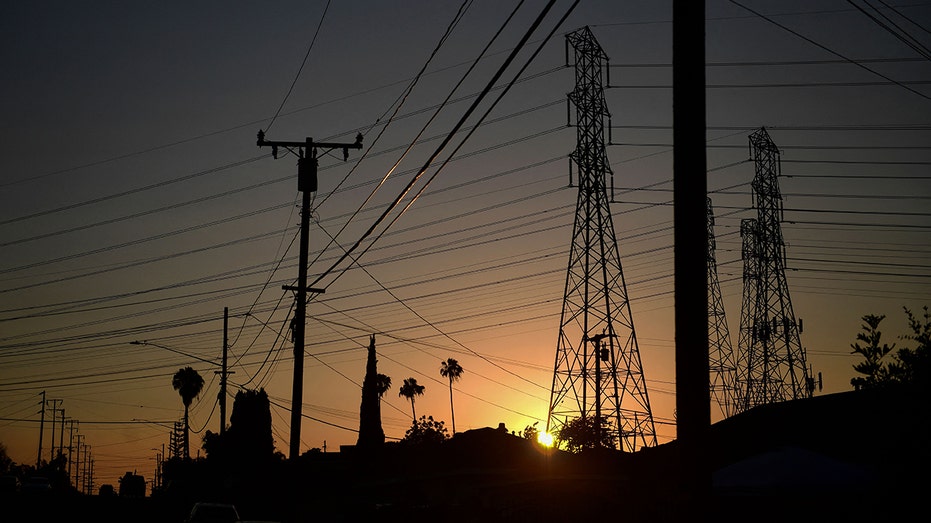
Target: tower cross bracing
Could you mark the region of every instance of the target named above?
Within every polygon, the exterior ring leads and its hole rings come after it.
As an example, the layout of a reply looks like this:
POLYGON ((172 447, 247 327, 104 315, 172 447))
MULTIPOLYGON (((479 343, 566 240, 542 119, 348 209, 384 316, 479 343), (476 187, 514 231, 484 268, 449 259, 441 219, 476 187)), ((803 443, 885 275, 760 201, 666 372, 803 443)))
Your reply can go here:
POLYGON ((750 135, 749 139, 755 168, 752 191, 758 217, 741 221, 741 227, 744 289, 738 347, 738 405, 740 412, 759 405, 811 397, 814 383, 809 375, 805 353, 800 340, 801 326, 794 313, 785 275, 786 252, 781 227, 783 210, 778 178, 780 171, 780 157, 778 149, 765 129, 761 128, 750 135))
POLYGON ((734 354, 724 308, 724 304, 717 272, 715 235, 714 231, 715 221, 711 198, 707 198, 708 218, 708 253, 707 257, 708 273, 709 348, 710 388, 711 400, 716 404, 724 418, 730 417, 737 412, 736 369, 734 354))
POLYGON ((546 430, 554 431, 575 418, 590 418, 607 421, 608 438, 617 449, 633 452, 643 447, 656 445, 655 429, 614 228, 605 181, 610 169, 605 150, 605 119, 610 115, 603 95, 607 72, 607 56, 587 26, 566 36, 574 51, 575 69, 575 87, 568 97, 576 111, 577 148, 570 156, 578 171, 578 196, 570 249, 546 430))

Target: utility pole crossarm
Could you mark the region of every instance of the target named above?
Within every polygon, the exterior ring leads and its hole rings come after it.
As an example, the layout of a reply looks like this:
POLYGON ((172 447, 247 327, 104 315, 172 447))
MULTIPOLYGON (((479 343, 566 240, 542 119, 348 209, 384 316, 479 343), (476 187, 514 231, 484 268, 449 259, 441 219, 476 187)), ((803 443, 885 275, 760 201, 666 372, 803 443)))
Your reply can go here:
POLYGON ((348 159, 348 149, 361 149, 363 137, 361 133, 356 135, 355 142, 351 143, 323 142, 314 142, 312 138, 306 138, 305 141, 271 141, 265 140, 265 133, 261 129, 257 134, 257 146, 261 147, 266 146, 271 146, 273 151, 273 156, 277 159, 277 147, 304 147, 313 149, 317 148, 326 149, 342 149, 344 154, 344 161, 348 159))
POLYGON ((315 142, 309 137, 302 141, 266 141, 264 131, 259 130, 257 136, 258 147, 271 146, 273 158, 277 158, 277 147, 298 147, 298 189, 302 194, 298 277, 297 286, 282 286, 284 290, 294 291, 296 304, 292 326, 294 348, 294 373, 292 387, 291 428, 289 447, 289 459, 294 460, 300 456, 300 439, 302 416, 303 378, 303 365, 305 341, 305 326, 307 299, 307 292, 323 293, 325 289, 308 288, 307 281, 310 215, 310 193, 317 191, 318 148, 335 149, 342 149, 344 161, 348 160, 348 149, 361 149, 363 137, 360 132, 353 143, 315 142))

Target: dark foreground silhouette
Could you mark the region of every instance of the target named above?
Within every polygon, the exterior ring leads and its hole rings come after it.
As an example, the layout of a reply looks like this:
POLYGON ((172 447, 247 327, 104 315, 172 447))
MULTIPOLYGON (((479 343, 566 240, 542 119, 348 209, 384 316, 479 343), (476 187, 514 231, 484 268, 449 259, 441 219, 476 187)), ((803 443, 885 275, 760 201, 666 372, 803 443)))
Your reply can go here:
POLYGON ((568 522, 612 519, 635 521, 901 521, 928 511, 931 426, 924 394, 911 388, 841 393, 757 408, 712 426, 708 454, 711 488, 698 497, 677 488, 678 449, 675 442, 629 454, 605 450, 571 454, 559 451, 544 452, 536 444, 495 428, 466 431, 439 445, 412 447, 388 444, 375 453, 347 447, 338 453, 308 453, 296 463, 283 462, 266 469, 212 471, 213 477, 197 477, 174 484, 155 497, 136 498, 49 493, 43 496, 6 496, 1 521, 183 522, 195 501, 217 501, 235 503, 243 520, 291 522, 370 521, 437 521, 568 522))

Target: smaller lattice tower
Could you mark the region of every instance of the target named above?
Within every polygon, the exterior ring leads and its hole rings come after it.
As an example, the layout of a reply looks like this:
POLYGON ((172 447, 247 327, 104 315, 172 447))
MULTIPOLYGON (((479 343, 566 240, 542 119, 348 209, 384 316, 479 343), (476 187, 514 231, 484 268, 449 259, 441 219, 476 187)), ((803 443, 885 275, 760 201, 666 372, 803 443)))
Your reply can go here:
POLYGON ((711 400, 720 410, 724 418, 732 416, 737 410, 736 371, 735 357, 731 341, 718 277, 715 251, 716 247, 714 227, 715 223, 711 199, 707 198, 708 224, 708 254, 707 258, 708 274, 709 346, 710 390, 711 400))
POLYGON ((781 229, 783 209, 778 180, 780 169, 779 151, 765 129, 761 128, 749 136, 752 158, 755 165, 755 176, 752 183, 752 192, 757 213, 757 219, 743 219, 741 223, 744 292, 742 305, 737 364, 738 410, 743 411, 759 405, 781 402, 787 400, 811 397, 815 382, 810 378, 806 362, 806 356, 800 340, 801 322, 795 319, 785 274, 785 246, 781 229))

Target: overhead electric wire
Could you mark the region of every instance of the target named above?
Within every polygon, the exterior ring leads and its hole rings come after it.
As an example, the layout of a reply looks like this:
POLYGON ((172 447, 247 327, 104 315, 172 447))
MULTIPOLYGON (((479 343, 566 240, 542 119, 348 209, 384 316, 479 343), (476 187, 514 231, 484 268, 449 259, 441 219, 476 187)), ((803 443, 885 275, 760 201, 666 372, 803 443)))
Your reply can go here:
POLYGON ((91 199, 55 208, 37 212, 0 221, 0 226, 61 212, 99 203, 158 188, 193 179, 225 170, 246 165, 271 156, 271 154, 263 154, 248 159, 234 162, 203 170, 176 178, 131 189, 117 193, 91 199))
MULTIPOLYGON (((198 204, 235 194, 266 186, 267 182, 261 182, 256 184, 198 198, 118 217, 110 218, 92 223, 35 235, 6 242, 0 244, 1 248, 48 238, 121 222, 167 211, 190 205, 198 204)), ((280 209, 291 204, 278 204, 258 211, 254 211, 234 217, 212 222, 193 228, 182 229, 184 232, 221 223, 228 222, 239 218, 250 217, 257 213, 262 213, 280 209)))
MULTIPOLYGON (((318 283, 320 279, 331 271, 359 246, 362 241, 375 230, 378 226, 394 209, 422 175, 436 157, 462 125, 467 118, 488 92, 491 87, 503 71, 500 67, 498 74, 489 81, 451 132, 447 134, 442 143, 438 146, 422 168, 412 178, 406 187, 385 210, 381 216, 373 223, 365 234, 328 270, 309 285, 312 287, 318 283)), ((396 168, 426 130, 428 126, 438 115, 441 110, 470 74, 481 58, 507 26, 522 4, 521 0, 510 14, 493 37, 482 50, 444 100, 438 107, 426 124, 422 126, 420 130, 399 158, 384 176, 378 186, 379 188, 396 168)), ((334 237, 333 242, 340 235, 342 228, 334 237)), ((512 57, 519 47, 512 52, 512 57)), ((363 204, 367 203, 371 196, 363 204)))
POLYGON ((894 12, 901 17, 925 32, 931 35, 931 29, 928 28, 902 13, 896 6, 889 5, 888 3, 883 0, 878 0, 882 5, 888 9, 894 12))
MULTIPOLYGON (((417 143, 420 138, 446 105, 454 94, 473 70, 475 66, 487 50, 508 24, 523 2, 522 0, 514 9, 503 25, 483 50, 478 59, 474 61, 447 96, 445 100, 438 105, 431 116, 391 167, 386 172, 370 193, 344 223, 336 235, 332 236, 330 241, 321 253, 330 247, 355 218, 371 200, 417 143)), ((471 0, 467 0, 461 4, 459 10, 430 55, 408 87, 396 107, 390 119, 382 128, 375 140, 377 142, 396 116, 430 63, 434 58, 461 19, 465 11, 471 4, 471 0)), ((355 169, 355 166, 346 177, 324 199, 320 205, 336 192, 342 184, 355 169)), ((355 165, 359 165, 374 145, 374 141, 355 165)))
POLYGON ((733 4, 750 12, 762 19, 814 45, 821 49, 847 61, 869 72, 903 88, 927 100, 931 100, 931 96, 925 94, 911 88, 903 83, 889 77, 856 61, 817 42, 795 31, 765 15, 742 4, 736 0, 728 0, 733 4))
POLYGON ((519 379, 527 382, 535 386, 540 386, 540 385, 527 379, 520 375, 502 367, 491 361, 486 358, 447 334, 435 324, 427 319, 414 309, 404 300, 403 300, 387 287, 380 282, 367 268, 360 264, 356 258, 350 255, 352 262, 358 267, 378 285, 382 290, 390 295, 395 301, 443 336, 470 353, 482 359, 501 370, 510 374, 519 379))
MULTIPOLYGON (((515 48, 515 52, 512 53, 499 70, 495 77, 490 81, 488 85, 492 85, 503 72, 514 56, 516 56, 516 51, 520 49, 528 38, 537 25, 539 25, 554 2, 551 2, 538 18, 525 35, 521 43, 515 48)), ((577 4, 579 2, 575 2, 566 12, 557 24, 532 55, 521 69, 515 76, 517 79, 523 71, 536 56, 555 31, 569 15, 577 4)), ((471 131, 460 143, 455 150, 451 153, 447 159, 420 190, 410 201, 402 212, 398 216, 404 213, 423 192, 430 183, 442 169, 456 151, 464 144, 471 134, 471 131)), ((386 287, 382 286, 383 289, 391 295, 409 310, 436 330, 454 342, 476 355, 479 354, 472 351, 460 343, 453 339, 447 334, 442 331, 432 323, 427 320, 394 295, 386 287)), ((484 119, 507 92, 510 86, 513 85, 513 80, 499 96, 479 120, 479 122, 472 129, 476 129, 484 119)), ((420 171, 415 179, 419 178, 432 162, 432 161, 439 153, 445 145, 446 140, 427 161, 420 171)), ((477 105, 474 103, 472 107, 460 121, 454 129, 450 132, 449 137, 450 138, 456 133, 458 129, 471 112, 471 109, 477 105)), ((365 270, 359 263, 357 258, 351 255, 351 249, 346 251, 344 255, 340 258, 340 262, 346 257, 350 257, 356 265, 365 270)), ((363 255, 375 242, 397 219, 397 217, 390 223, 369 245, 363 252, 363 255)), ((476 102, 480 102, 485 93, 476 100, 476 102)), ((525 379, 515 373, 511 373, 520 378, 525 379)), ((401 200, 399 199, 395 200, 395 205, 401 200)), ((346 268, 340 274, 345 274, 346 268)), ((358 241, 353 248, 359 245, 358 241)), ((318 282, 320 278, 318 278, 314 283, 318 282)), ((529 381, 527 382, 537 385, 539 385, 529 381)), ((409 183, 408 190, 410 189, 411 185, 409 183)), ((494 363, 489 361, 489 362, 496 366, 494 363)), ((375 278, 369 274, 373 279, 375 278)))
MULTIPOLYGON (((837 64, 850 64, 850 60, 823 60, 774 60, 752 61, 729 61, 725 62, 709 61, 705 63, 705 67, 730 67, 781 66, 810 65, 819 66, 837 64)), ((672 62, 645 62, 641 63, 614 63, 608 64, 608 68, 673 68, 672 62)), ((898 58, 857 58, 855 62, 866 63, 897 63, 920 62, 924 58, 906 57, 898 58)))
MULTIPOLYGON (((867 178, 864 176, 852 175, 850 176, 826 175, 825 178, 837 177, 838 178, 848 178, 852 179, 863 178, 867 178)), ((899 178, 905 178, 924 179, 924 177, 910 177, 895 175, 890 175, 888 179, 899 178)), ((820 266, 818 267, 823 266, 823 263, 834 262, 834 260, 823 260, 820 262, 811 262, 816 263, 820 266)), ((842 126, 838 126, 836 127, 826 128, 822 130, 842 130, 842 126)), ((809 257, 816 260, 820 257, 816 254, 811 254, 809 257)), ((429 252, 429 246, 424 247, 424 252, 427 253, 429 252)), ((367 267, 371 267, 375 261, 371 261, 370 263, 367 263, 367 267)), ((788 175, 783 174, 784 177, 802 177, 798 176, 788 175)), ((777 129, 777 127, 771 126, 767 126, 767 129, 777 129)), ((796 226, 792 225, 792 227, 796 227, 801 230, 805 226, 796 226)), ((437 224, 435 223, 441 220, 436 220, 430 225, 434 226, 437 224)), ((77 339, 81 340, 85 339, 89 339, 91 338, 78 337, 77 339)), ((398 230, 392 229, 391 233, 399 232, 398 230)), ((890 130, 888 129, 875 129, 881 131, 890 130)), ((855 230, 857 229, 852 227, 846 230, 855 230)), ((867 163, 865 162, 850 162, 853 163, 867 163)), ((434 235, 430 235, 435 238, 439 236, 434 235)), ((926 163, 920 163, 917 165, 923 165, 926 163)), ((408 297, 407 300, 411 300, 413 298, 408 297)), ((786 193, 787 197, 792 194, 786 193)), ((481 245, 481 243, 477 243, 474 245, 481 245)), ((920 129, 920 128, 916 130, 927 130, 925 129, 920 129)), ((393 288, 396 288, 390 284, 388 284, 393 288)), ((904 130, 913 130, 911 129, 901 129, 904 130)), ((171 328, 169 324, 165 325, 171 328)), ((376 246, 373 250, 378 249, 376 246)), ((881 279, 877 279, 877 281, 881 281, 881 279)), ((818 229, 813 227, 812 227, 812 229, 818 229)), ((820 127, 818 126, 811 126, 814 127, 820 127)), ((426 227, 429 224, 425 224, 426 227)), ((798 270, 804 270, 803 268, 798 270)), ((158 328, 157 326, 152 328, 158 328)), ((904 127, 902 126, 896 126, 899 127, 904 127)), ((913 244, 907 244, 910 245, 915 245, 913 244)), ((750 127, 746 129, 751 129, 750 127)), ((820 128, 816 130, 821 130, 820 128)), ((896 165, 895 163, 891 165, 896 165)), ((802 223, 807 223, 806 221, 802 223)), ((527 306, 532 306, 531 304, 527 306)), ((281 263, 281 260, 278 262, 281 263)), ((258 301, 258 298, 255 300, 258 301)), ((736 263, 736 261, 733 262, 736 263)))
MULTIPOLYGON (((532 33, 543 20, 555 1, 551 0, 534 22, 521 40, 488 83, 480 96, 476 100, 450 132, 445 140, 428 159, 408 185, 389 207, 389 211, 398 205, 403 198, 412 188, 414 184, 426 171, 467 119, 489 91, 491 87, 503 73, 529 38, 532 33)), ((537 55, 559 27, 578 4, 577 0, 567 9, 563 16, 514 77, 459 144, 402 210, 369 244, 363 251, 363 254, 407 211, 448 163, 455 154, 464 144, 516 81, 537 55)), ((317 284, 323 276, 328 275, 340 263, 354 251, 374 230, 377 226, 387 215, 387 210, 360 239, 342 256, 338 262, 316 279, 312 285, 317 284)), ((344 274, 345 269, 332 280, 330 284, 344 274)))
MULTIPOLYGON (((268 212, 290 206, 292 203, 283 203, 257 211, 252 211, 224 219, 188 227, 170 232, 109 246, 57 258, 48 259, 28 265, 0 270, 0 274, 18 271, 68 260, 139 244, 171 236, 204 228, 227 223, 231 221, 253 216, 260 213, 268 212)), ((509 142, 501 143, 454 158, 453 161, 500 148, 522 141, 528 140, 563 129, 560 127, 555 127, 527 137, 518 138, 509 142)), ((195 203, 200 200, 190 200, 172 207, 178 207, 195 203)), ((245 189, 236 189, 223 194, 227 195, 241 192, 245 189)), ((271 181, 275 183, 287 180, 292 177, 284 177, 271 181)), ((255 188, 264 184, 256 184, 248 188, 255 188)))
MULTIPOLYGON (((819 82, 812 81, 806 82, 755 83, 709 83, 705 85, 705 89, 738 89, 761 88, 798 88, 821 87, 866 87, 896 85, 907 89, 930 99, 919 92, 906 86, 913 85, 929 85, 931 81, 925 80, 912 80, 904 81, 888 80, 886 81, 839 81, 829 82, 825 81, 819 82)), ((626 84, 622 85, 616 84, 606 87, 606 89, 672 89, 673 85, 669 83, 657 84, 626 84)))
POLYGON ((851 0, 847 0, 847 2, 897 39, 916 52, 926 60, 931 60, 931 52, 919 41, 902 29, 901 27, 888 17, 879 9, 866 2, 875 11, 890 24, 894 27, 891 27, 855 3, 851 0))
MULTIPOLYGON (((249 270, 263 267, 264 264, 242 268, 238 270, 175 283, 158 287, 137 291, 108 296, 45 305, 4 310, 0 311, 1 313, 51 307, 60 308, 76 304, 96 303, 134 296, 197 284, 219 281, 219 277, 231 275, 238 277, 255 273, 242 273, 243 270, 249 270)), ((515 168, 451 186, 435 192, 435 194, 448 190, 464 187, 471 184, 480 183, 505 175, 517 173, 527 169, 550 163, 564 157, 560 156, 532 164, 515 168)), ((528 199, 543 196, 552 192, 548 190, 540 193, 516 200, 511 200, 507 205, 515 204, 528 199)), ((421 224, 395 233, 414 230, 430 224, 421 224)), ((174 298, 164 298, 148 302, 137 302, 137 304, 169 300, 174 298)), ((484 210, 490 210, 501 207, 499 205, 484 208, 484 210)), ((450 220, 447 218, 434 222, 434 224, 450 220)), ((276 268, 284 261, 283 257, 276 264, 276 268)), ((291 242, 297 237, 296 231, 291 242)), ((90 309, 81 309, 77 312, 86 311, 90 309)), ((225 292, 222 290, 210 292, 225 292)))
POLYGON ((295 76, 279 106, 265 130, 267 131, 272 127, 292 92, 297 82, 300 77, 307 60, 314 47, 316 40, 327 14, 330 4, 330 0, 327 0, 326 4, 319 20, 317 26, 307 50, 295 76))

